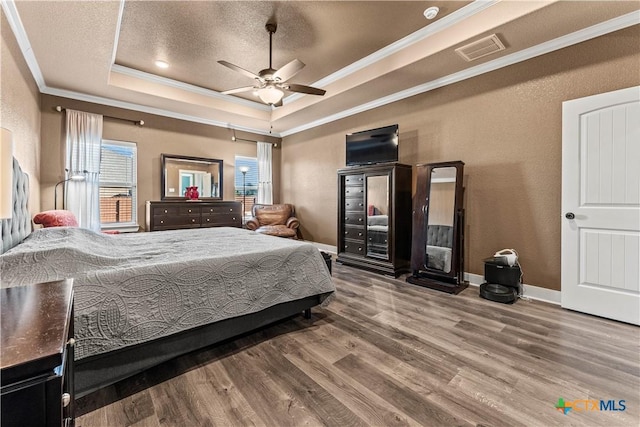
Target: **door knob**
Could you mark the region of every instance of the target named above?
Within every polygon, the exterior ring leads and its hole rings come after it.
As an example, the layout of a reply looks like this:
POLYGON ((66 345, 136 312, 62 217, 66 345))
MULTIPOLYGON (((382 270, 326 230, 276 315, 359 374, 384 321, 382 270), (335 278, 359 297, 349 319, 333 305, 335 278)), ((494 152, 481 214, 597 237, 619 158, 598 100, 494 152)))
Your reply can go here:
POLYGON ((575 218, 575 214, 571 212, 569 212, 565 214, 565 217, 570 220, 576 219, 575 218))

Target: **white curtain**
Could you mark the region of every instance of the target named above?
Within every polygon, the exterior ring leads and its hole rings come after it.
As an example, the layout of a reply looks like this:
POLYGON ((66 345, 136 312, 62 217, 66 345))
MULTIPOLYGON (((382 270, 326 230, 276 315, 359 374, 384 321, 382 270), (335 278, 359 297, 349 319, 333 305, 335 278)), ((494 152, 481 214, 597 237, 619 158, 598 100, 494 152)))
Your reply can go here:
POLYGON ((84 181, 67 180, 65 193, 66 201, 66 208, 74 213, 78 221, 80 227, 86 228, 96 231, 100 231, 99 192, 99 179, 101 146, 103 123, 103 117, 101 115, 66 109, 66 167, 70 176, 79 175, 84 177, 84 181))
POLYGON ((257 142, 257 152, 258 174, 258 185, 257 204, 273 204, 272 175, 272 144, 265 142, 257 142))

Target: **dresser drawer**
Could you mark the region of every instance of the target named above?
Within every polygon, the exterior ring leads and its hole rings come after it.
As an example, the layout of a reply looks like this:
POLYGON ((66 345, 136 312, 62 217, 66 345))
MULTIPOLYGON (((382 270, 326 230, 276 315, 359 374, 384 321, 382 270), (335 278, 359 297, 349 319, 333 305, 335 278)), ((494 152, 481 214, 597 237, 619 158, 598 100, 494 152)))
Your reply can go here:
POLYGON ((344 220, 345 224, 350 225, 359 225, 364 226, 365 222, 365 214, 360 212, 346 212, 345 215, 344 220))
POLYGON ((361 255, 363 256, 366 254, 364 242, 347 239, 345 239, 344 246, 344 251, 351 254, 361 255))
POLYGON ((223 213, 219 214, 215 214, 207 215, 206 214, 202 216, 202 227, 227 226, 231 226, 238 227, 242 225, 242 221, 240 213, 223 213))
POLYGON ((200 215, 189 215, 167 216, 154 216, 154 229, 164 229, 185 228, 200 227, 200 215))
POLYGON ((358 174, 354 175, 346 175, 344 179, 345 186, 364 185, 364 181, 365 179, 363 174, 358 174))
POLYGON ((175 206, 156 206, 152 208, 152 211, 154 216, 166 216, 164 215, 174 216, 179 214, 179 207, 175 206))
POLYGON ((345 187, 344 189, 344 193, 345 197, 349 198, 350 197, 361 197, 361 199, 364 195, 364 187, 362 186, 356 186, 352 187, 345 187))
POLYGON ((351 197, 349 198, 345 198, 344 207, 346 211, 364 211, 364 201, 363 197, 351 197))
POLYGON ((358 240, 364 242, 364 227, 354 226, 345 226, 344 229, 344 239, 358 240))
POLYGON ((228 214, 232 213, 239 214, 241 213, 241 206, 238 202, 238 204, 220 204, 220 206, 209 206, 202 208, 202 215, 204 216, 218 214, 228 214))
POLYGON ((197 215, 199 216, 201 212, 201 208, 198 206, 191 207, 189 206, 185 206, 183 207, 179 207, 178 210, 178 215, 183 216, 192 216, 197 215))

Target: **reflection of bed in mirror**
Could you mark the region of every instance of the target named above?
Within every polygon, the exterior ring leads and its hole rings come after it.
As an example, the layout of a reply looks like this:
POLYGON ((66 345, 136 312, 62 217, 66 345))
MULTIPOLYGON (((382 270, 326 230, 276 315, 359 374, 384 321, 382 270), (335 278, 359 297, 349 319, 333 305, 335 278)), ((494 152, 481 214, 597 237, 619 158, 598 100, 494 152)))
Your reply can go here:
POLYGON ((453 227, 444 225, 433 225, 429 224, 427 228, 427 240, 428 244, 426 245, 427 255, 427 267, 443 271, 448 274, 451 270, 451 262, 453 239, 453 227))
POLYGON ((367 218, 368 253, 369 256, 380 257, 384 259, 388 259, 388 215, 383 215, 380 214, 376 215, 369 215, 367 218))

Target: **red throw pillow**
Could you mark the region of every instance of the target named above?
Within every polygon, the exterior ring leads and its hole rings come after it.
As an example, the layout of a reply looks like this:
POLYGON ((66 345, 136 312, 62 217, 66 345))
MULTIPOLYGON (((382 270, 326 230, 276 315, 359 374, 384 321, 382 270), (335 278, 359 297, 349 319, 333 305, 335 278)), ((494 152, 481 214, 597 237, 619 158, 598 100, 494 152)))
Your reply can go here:
POLYGON ((78 227, 78 223, 76 218, 74 214, 70 211, 66 210, 48 210, 40 213, 34 216, 33 220, 35 224, 41 224, 44 228, 53 227, 61 227, 63 226, 78 227))

